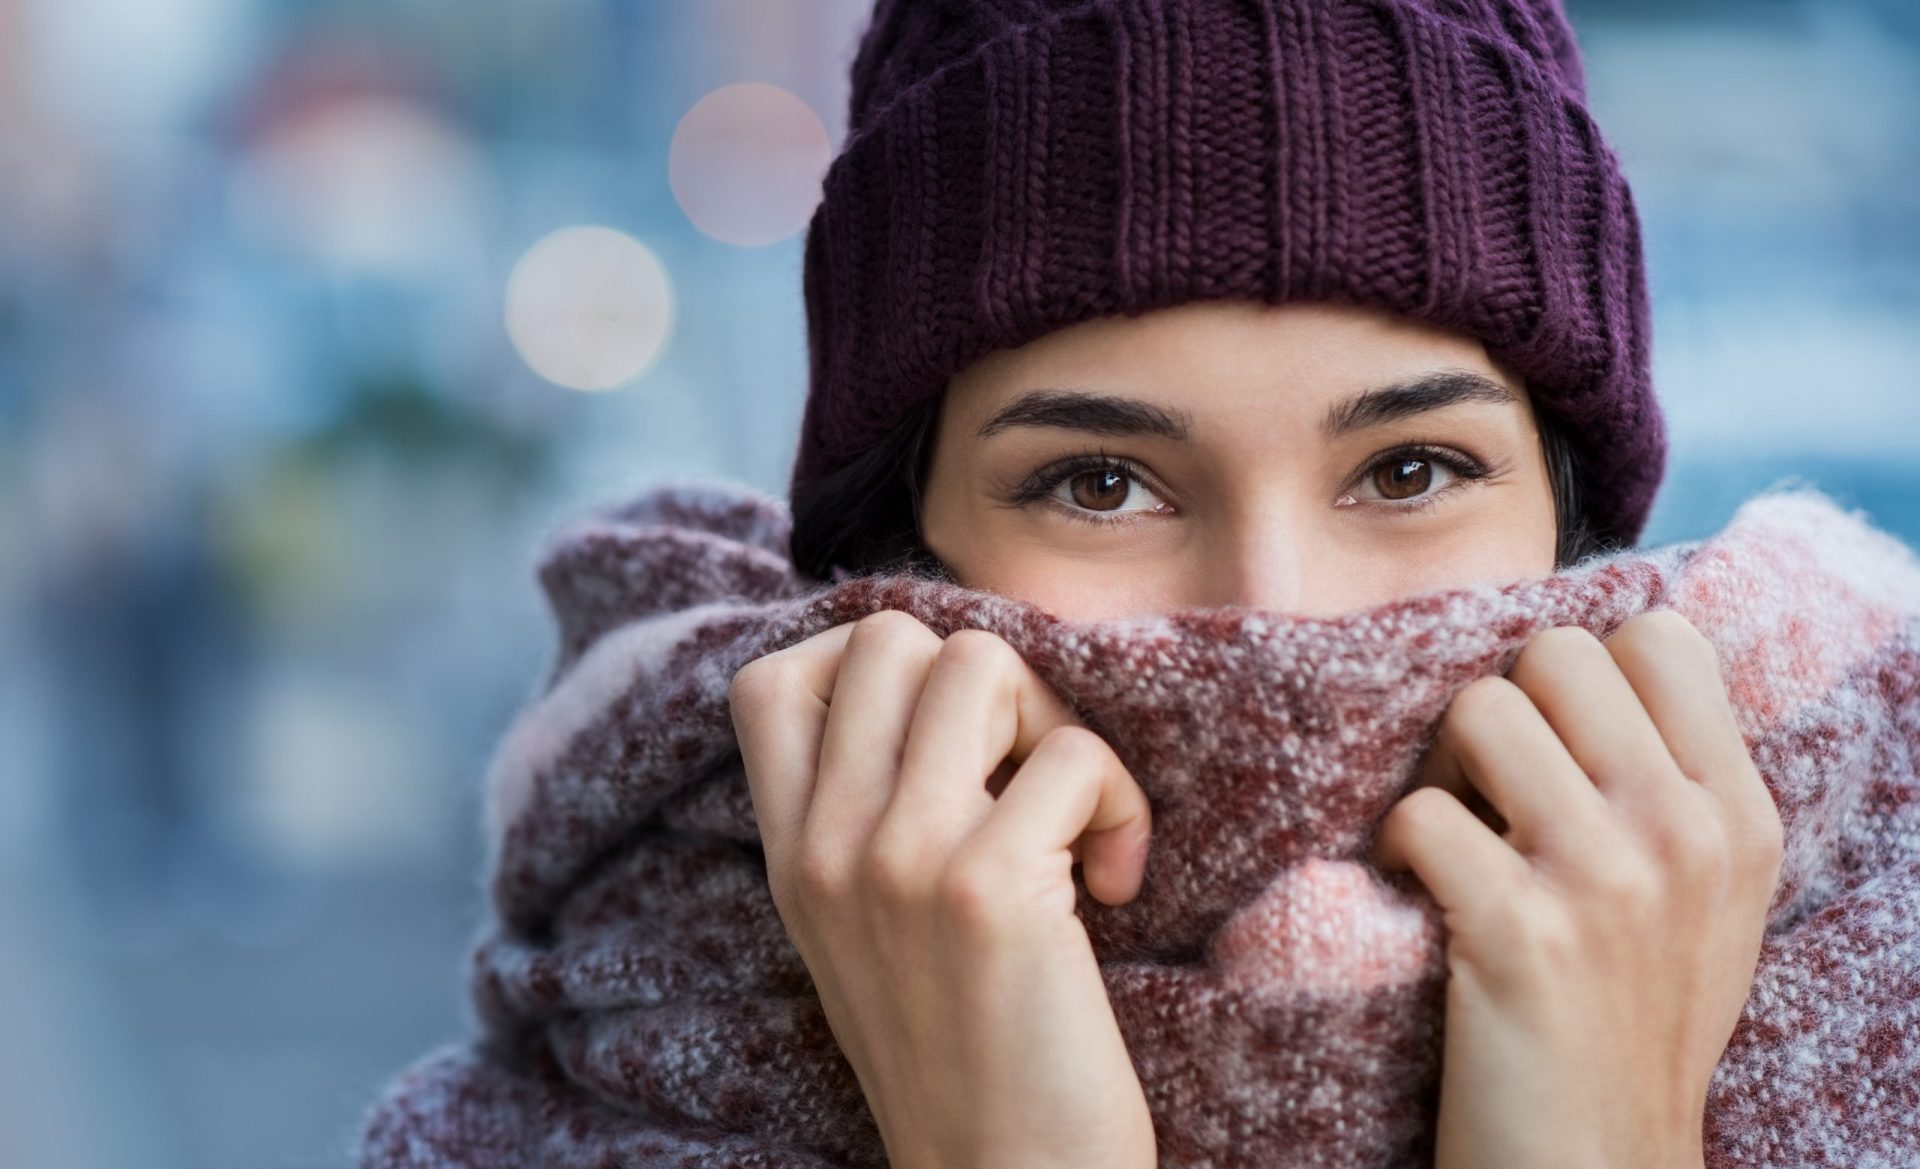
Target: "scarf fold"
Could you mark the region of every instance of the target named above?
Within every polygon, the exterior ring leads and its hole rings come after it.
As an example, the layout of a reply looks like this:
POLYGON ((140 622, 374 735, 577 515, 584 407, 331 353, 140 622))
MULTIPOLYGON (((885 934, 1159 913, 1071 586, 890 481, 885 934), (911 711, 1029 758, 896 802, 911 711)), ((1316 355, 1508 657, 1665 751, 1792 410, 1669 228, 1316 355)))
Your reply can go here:
POLYGON ((942 634, 971 626, 997 632, 1113 747, 1152 801, 1155 834, 1139 898, 1109 907, 1079 888, 1079 906, 1155 1122, 1162 1166, 1407 1168, 1431 1163, 1443 1034, 1444 934, 1437 906, 1409 874, 1383 874, 1367 861, 1377 823, 1403 794, 1450 698, 1474 678, 1505 672, 1534 633, 1573 624, 1603 637, 1648 608, 1678 609, 1715 644, 1744 739, 1783 816, 1787 848, 1749 1001, 1710 1085, 1705 1127, 1707 1168, 1920 1166, 1920 559, 1816 490, 1778 490, 1749 499, 1723 530, 1701 541, 1616 552, 1536 580, 1435 591, 1329 619, 1226 606, 1099 622, 1066 622, 1019 600, 904 574, 819 583, 796 575, 786 555, 786 502, 731 484, 676 482, 600 508, 552 536, 538 565, 559 633, 552 671, 501 741, 488 778, 491 920, 472 950, 470 988, 481 1034, 426 1056, 395 1079, 369 1111, 358 1152, 366 1169, 679 1166, 832 1169, 886 1165, 877 1129, 774 908, 727 703, 730 676, 746 661, 872 611, 901 608, 942 634))

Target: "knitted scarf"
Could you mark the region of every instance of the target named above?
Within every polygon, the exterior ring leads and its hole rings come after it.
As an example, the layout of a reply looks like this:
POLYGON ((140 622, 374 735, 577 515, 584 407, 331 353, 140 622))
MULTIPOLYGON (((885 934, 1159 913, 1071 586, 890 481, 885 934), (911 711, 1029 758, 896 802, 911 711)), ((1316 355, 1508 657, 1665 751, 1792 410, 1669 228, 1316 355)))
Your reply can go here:
POLYGON ((472 951, 470 991, 481 1034, 426 1056, 396 1078, 368 1112, 360 1164, 385 1169, 885 1166, 878 1132, 773 905, 729 712, 728 681, 744 662, 880 608, 905 609, 939 633, 976 626, 998 633, 1109 743, 1151 799, 1155 832, 1141 895, 1116 908, 1079 889, 1080 909, 1154 1120, 1163 1167, 1408 1167, 1431 1163, 1444 1017, 1443 925, 1419 882, 1369 865, 1372 831, 1411 784, 1415 765, 1453 694, 1476 677, 1506 671, 1530 636, 1558 624, 1606 635, 1648 608, 1676 608, 1715 643, 1745 740, 1783 815, 1787 847, 1748 1004, 1711 1082, 1704 1128, 1708 1168, 1920 1166, 1920 563, 1909 549, 1812 489, 1778 490, 1750 498, 1723 530, 1703 540, 1601 556, 1543 578, 1435 591, 1326 620, 1232 606, 1095 622, 1067 622, 1020 601, 914 575, 809 581, 789 565, 785 501, 726 484, 672 482, 602 508, 554 534, 539 563, 560 640, 551 672, 500 744, 489 779, 492 917, 472 951))

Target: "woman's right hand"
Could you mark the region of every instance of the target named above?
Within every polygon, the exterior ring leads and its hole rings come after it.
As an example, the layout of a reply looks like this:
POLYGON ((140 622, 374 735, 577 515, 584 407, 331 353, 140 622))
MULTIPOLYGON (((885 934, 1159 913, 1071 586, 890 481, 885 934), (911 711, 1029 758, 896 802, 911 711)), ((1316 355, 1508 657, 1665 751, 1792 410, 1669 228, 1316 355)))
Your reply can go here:
POLYGON ((1088 891, 1107 904, 1124 904, 1139 893, 1150 833, 1149 801, 1103 739, 1079 722, 1007 642, 987 631, 967 628, 942 638, 909 614, 887 609, 838 626, 750 662, 732 677, 731 707, 777 909, 809 971, 836 1039, 858 1077, 895 1169, 998 1166, 1126 1169, 1158 1163, 1152 1120, 1076 904, 1072 865, 1081 860, 1088 891))

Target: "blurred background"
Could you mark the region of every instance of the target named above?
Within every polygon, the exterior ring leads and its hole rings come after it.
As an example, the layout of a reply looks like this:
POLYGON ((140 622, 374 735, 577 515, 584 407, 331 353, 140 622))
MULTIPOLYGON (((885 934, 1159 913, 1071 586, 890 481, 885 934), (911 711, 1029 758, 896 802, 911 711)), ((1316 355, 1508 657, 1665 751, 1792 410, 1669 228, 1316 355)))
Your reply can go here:
MULTIPOLYGON (((478 784, 493 745, 547 663, 552 633, 531 572, 538 539, 571 512, 669 475, 716 476, 783 490, 806 382, 800 236, 844 127, 845 73, 870 0, 0 0, 0 1037, 0 1165, 13 1169, 226 1169, 344 1165, 363 1109, 401 1066, 466 1029, 462 963, 481 914, 478 784)), ((1625 163, 1644 221, 1655 313, 1655 376, 1672 425, 1674 458, 1647 541, 1706 535, 1750 492, 1790 474, 1825 488, 1911 543, 1920 539, 1920 8, 1910 0, 1571 0, 1598 118, 1625 163)))

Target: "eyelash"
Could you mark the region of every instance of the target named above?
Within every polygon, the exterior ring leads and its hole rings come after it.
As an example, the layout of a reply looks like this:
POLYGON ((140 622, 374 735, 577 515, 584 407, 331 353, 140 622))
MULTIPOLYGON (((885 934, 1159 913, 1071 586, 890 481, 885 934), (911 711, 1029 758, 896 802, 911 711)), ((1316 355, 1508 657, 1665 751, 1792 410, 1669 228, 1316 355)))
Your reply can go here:
MULTIPOLYGON (((1009 501, 1018 506, 1038 502, 1052 502, 1071 520, 1099 527, 1131 522, 1138 512, 1108 514, 1060 504, 1051 500, 1052 489, 1082 473, 1111 470, 1155 490, 1151 479, 1132 460, 1099 450, 1067 458, 1036 471, 1013 491, 1009 501)), ((1411 444, 1387 450, 1363 467, 1356 483, 1390 462, 1413 459, 1440 464, 1453 475, 1446 485, 1408 501, 1368 501, 1367 505, 1401 515, 1425 511, 1456 488, 1489 477, 1491 471, 1477 460, 1454 450, 1422 444, 1411 444)))

